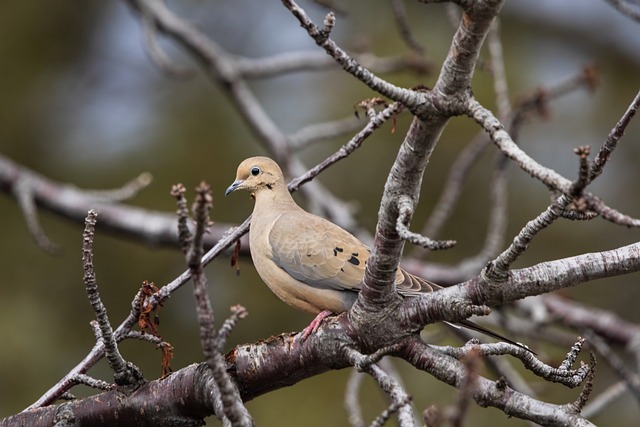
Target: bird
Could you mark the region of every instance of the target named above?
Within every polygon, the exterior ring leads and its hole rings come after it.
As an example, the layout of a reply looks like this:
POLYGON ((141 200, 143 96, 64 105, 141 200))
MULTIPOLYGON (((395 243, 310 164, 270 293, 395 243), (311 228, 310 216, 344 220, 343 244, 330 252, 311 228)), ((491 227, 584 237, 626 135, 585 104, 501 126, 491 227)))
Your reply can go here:
MULTIPOLYGON (((255 202, 249 229, 250 252, 257 273, 274 294, 291 307, 317 316, 302 333, 303 339, 317 330, 323 319, 333 314, 348 311, 355 302, 362 285, 366 264, 371 252, 367 246, 349 232, 326 219, 307 212, 298 205, 290 194, 282 170, 272 158, 259 156, 245 159, 238 166, 235 181, 224 191, 226 196, 237 190, 247 190, 255 202)), ((394 284, 398 293, 405 297, 413 297, 442 289, 439 285, 410 273, 399 267, 396 272, 394 284)), ((457 324, 532 351, 526 347, 470 321, 462 320, 457 324)))

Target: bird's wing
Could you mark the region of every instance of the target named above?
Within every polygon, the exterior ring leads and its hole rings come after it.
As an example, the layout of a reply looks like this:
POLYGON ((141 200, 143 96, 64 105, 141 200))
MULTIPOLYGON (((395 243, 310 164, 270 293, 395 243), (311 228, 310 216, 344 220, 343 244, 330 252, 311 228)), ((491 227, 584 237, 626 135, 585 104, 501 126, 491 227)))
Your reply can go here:
POLYGON ((361 242, 349 233, 338 226, 322 218, 301 210, 293 210, 284 213, 274 222, 268 236, 268 240, 271 246, 271 257, 275 265, 280 268, 299 281, 311 286, 328 289, 358 291, 364 276, 364 270, 369 254, 369 249, 361 242))
POLYGON ((442 289, 442 287, 432 282, 420 277, 411 274, 399 267, 396 277, 396 287, 398 292, 404 296, 418 296, 425 293, 442 289))

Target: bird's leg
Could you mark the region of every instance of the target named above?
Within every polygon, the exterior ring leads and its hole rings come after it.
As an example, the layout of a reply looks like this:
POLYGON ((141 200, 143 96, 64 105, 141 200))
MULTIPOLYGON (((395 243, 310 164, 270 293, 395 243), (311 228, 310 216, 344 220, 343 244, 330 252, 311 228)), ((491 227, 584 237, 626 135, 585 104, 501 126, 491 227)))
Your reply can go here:
POLYGON ((328 310, 322 310, 302 332, 301 340, 305 340, 311 334, 316 332, 324 319, 334 313, 328 310))

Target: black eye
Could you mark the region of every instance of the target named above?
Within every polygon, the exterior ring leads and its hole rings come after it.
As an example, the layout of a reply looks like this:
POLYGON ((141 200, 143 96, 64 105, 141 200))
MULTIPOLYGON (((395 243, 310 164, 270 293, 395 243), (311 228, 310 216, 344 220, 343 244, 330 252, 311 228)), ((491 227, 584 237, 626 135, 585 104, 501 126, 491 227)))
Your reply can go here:
POLYGON ((253 167, 250 172, 252 176, 257 176, 261 171, 259 167, 253 167))

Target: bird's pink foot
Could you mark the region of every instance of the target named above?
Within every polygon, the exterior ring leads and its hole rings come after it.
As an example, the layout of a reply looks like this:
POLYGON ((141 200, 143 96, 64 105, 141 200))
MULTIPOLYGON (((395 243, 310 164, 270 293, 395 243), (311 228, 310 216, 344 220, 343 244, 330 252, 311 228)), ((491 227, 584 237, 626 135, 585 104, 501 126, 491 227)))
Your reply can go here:
POLYGON ((305 340, 308 336, 316 332, 324 319, 334 313, 328 310, 322 310, 302 332, 301 340, 305 340))

